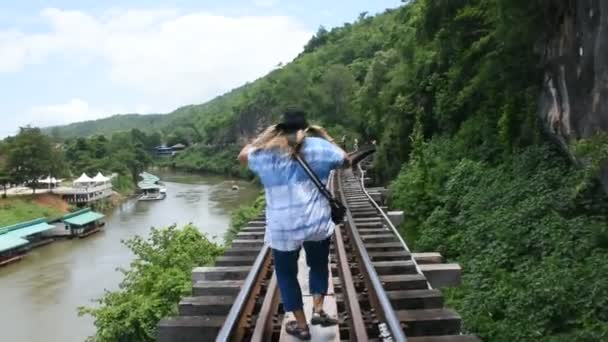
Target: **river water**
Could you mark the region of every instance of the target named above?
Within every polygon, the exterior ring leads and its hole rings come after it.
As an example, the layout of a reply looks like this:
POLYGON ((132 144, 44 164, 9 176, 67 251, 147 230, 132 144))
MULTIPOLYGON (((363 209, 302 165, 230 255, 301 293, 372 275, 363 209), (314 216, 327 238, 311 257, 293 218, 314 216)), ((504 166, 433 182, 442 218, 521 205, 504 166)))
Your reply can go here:
POLYGON ((77 317, 77 306, 93 305, 92 300, 103 295, 104 289, 116 290, 123 275, 116 271, 116 267, 126 267, 132 259, 132 252, 120 242, 136 235, 147 236, 151 226, 162 227, 174 224, 181 226, 190 222, 220 242, 228 226, 231 211, 255 198, 259 190, 252 184, 215 177, 169 173, 160 175, 168 190, 168 195, 165 200, 150 202, 127 201, 105 217, 106 225, 104 230, 85 239, 58 241, 30 252, 22 261, 0 268, 0 341, 20 342, 41 341, 81 342, 94 333, 93 320, 89 317, 77 317), (235 182, 240 188, 237 192, 231 189, 235 182))

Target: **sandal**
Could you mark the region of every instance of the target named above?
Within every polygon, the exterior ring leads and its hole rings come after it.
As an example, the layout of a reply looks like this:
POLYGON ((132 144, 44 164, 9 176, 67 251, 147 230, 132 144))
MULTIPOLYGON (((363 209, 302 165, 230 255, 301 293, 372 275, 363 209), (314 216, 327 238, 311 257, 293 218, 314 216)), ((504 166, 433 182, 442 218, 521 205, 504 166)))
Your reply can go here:
POLYGON ((309 330, 308 327, 304 328, 300 328, 295 320, 293 320, 286 323, 285 327, 288 334, 293 336, 301 340, 309 340, 311 339, 311 335, 309 330))
POLYGON ((329 315, 323 311, 319 311, 321 312, 313 312, 313 314, 311 320, 311 325, 315 325, 319 324, 324 327, 331 326, 338 324, 338 320, 334 318, 329 317, 329 315))

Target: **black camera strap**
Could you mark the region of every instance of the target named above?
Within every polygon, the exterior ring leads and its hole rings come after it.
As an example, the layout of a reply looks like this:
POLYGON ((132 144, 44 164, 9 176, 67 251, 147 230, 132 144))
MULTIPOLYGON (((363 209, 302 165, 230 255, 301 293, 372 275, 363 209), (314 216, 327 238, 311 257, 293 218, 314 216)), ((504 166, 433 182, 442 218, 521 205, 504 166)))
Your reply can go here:
POLYGON ((319 190, 323 196, 327 198, 331 203, 338 202, 324 185, 316 174, 310 167, 306 160, 301 157, 299 153, 295 153, 295 157, 298 162, 302 167, 309 177, 319 190))

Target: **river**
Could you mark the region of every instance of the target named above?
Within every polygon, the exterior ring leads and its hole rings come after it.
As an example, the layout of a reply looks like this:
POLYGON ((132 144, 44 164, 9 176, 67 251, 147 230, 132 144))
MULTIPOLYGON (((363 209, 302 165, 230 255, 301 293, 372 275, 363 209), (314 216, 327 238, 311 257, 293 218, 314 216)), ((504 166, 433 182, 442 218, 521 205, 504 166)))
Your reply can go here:
POLYGON ((174 224, 181 226, 191 222, 220 242, 229 224, 231 210, 255 198, 259 190, 250 183, 216 177, 171 173, 160 175, 168 190, 166 200, 151 202, 126 201, 105 217, 106 225, 104 231, 84 239, 59 241, 32 251, 22 261, 0 268, 0 341, 23 342, 53 341, 70 342, 81 342, 94 333, 93 320, 89 317, 77 317, 77 306, 93 305, 92 300, 103 295, 104 289, 115 290, 123 277, 115 268, 128 266, 134 255, 120 241, 137 235, 147 236, 151 226, 162 227, 174 224), (241 188, 237 191, 231 190, 234 181, 241 188))

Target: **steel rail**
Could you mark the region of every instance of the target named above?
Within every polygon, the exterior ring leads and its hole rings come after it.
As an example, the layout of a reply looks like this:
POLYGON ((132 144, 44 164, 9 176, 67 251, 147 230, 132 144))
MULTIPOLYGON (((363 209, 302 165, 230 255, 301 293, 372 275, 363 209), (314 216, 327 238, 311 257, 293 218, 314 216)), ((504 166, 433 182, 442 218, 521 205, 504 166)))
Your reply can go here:
POLYGON ((232 306, 220 331, 215 340, 217 342, 229 342, 242 319, 243 312, 251 299, 252 299, 251 294, 259 280, 260 274, 267 263, 270 254, 270 250, 269 246, 265 244, 262 248, 255 260, 253 265, 245 280, 243 285, 232 306))
MULTIPOLYGON (((343 225, 336 225, 334 233, 334 245, 337 257, 337 264, 339 273, 341 280, 345 303, 350 319, 350 340, 357 341, 365 341, 369 340, 366 327, 361 310, 356 289, 354 283, 352 274, 348 260, 342 232, 343 225)), ((328 186, 333 196, 334 192, 333 181, 336 173, 332 171, 329 178, 328 186)))
POLYGON ((344 299, 350 319, 350 340, 355 341, 367 341, 369 338, 359 302, 348 260, 343 238, 341 231, 342 227, 336 226, 334 235, 338 266, 344 295, 344 299))
POLYGON ((250 342, 259 342, 270 341, 273 332, 272 319, 275 312, 278 306, 279 298, 279 293, 277 283, 276 275, 273 271, 269 284, 267 288, 265 297, 260 310, 250 342))
MULTIPOLYGON (((355 222, 351 212, 347 209, 346 216, 346 221, 350 228, 351 237, 354 241, 361 263, 374 293, 381 310, 383 316, 390 331, 392 340, 398 342, 406 342, 407 340, 402 328, 388 297, 383 287, 379 277, 365 248, 364 244, 356 228, 355 222)), ((340 185, 339 190, 340 197, 345 204, 346 202, 346 197, 340 185)), ((341 179, 339 172, 337 176, 339 184, 341 179)))
MULTIPOLYGON (((361 166, 361 162, 356 165, 361 176, 359 178, 363 191, 372 204, 377 210, 380 214, 383 220, 393 233, 397 237, 404 249, 412 255, 411 259, 413 263, 418 274, 424 275, 419 265, 413 256, 411 251, 402 237, 390 219, 382 209, 378 203, 374 200, 367 190, 364 183, 364 171, 361 166)), ((433 289, 426 277, 425 278, 428 289, 433 289)))

